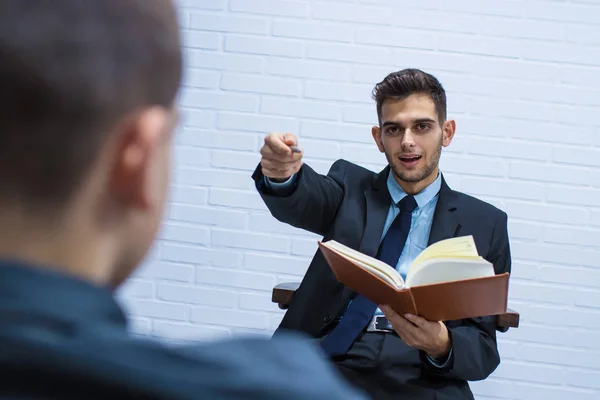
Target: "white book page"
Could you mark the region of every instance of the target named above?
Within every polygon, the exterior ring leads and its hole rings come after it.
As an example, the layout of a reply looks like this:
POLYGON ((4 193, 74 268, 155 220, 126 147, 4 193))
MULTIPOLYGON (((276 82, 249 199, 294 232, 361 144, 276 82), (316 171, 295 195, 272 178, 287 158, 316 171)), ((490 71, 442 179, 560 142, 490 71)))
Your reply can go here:
POLYGON ((429 246, 420 253, 413 262, 411 268, 419 266, 418 264, 431 258, 435 258, 449 256, 462 256, 475 257, 479 256, 476 247, 473 236, 469 235, 470 236, 455 237, 439 241, 429 246))
POLYGON ((328 241, 323 243, 322 244, 348 259, 353 261, 359 265, 364 269, 370 271, 396 287, 401 288, 405 286, 403 278, 399 275, 397 271, 387 264, 380 260, 370 257, 351 248, 333 240, 328 241))
MULTIPOLYGON (((359 260, 355 260, 353 261, 361 266, 361 267, 379 277, 383 280, 387 282, 391 285, 397 288, 401 288, 404 287, 404 283, 402 277, 397 274, 389 273, 389 271, 376 269, 369 265, 365 264, 359 260)), ((392 268, 388 266, 390 270, 392 268)), ((396 272, 393 269, 392 272, 396 272)))
POLYGON ((406 286, 411 287, 462 280, 494 276, 495 274, 493 264, 482 258, 477 258, 450 257, 446 258, 429 259, 423 262, 419 268, 409 272, 406 281, 406 286))

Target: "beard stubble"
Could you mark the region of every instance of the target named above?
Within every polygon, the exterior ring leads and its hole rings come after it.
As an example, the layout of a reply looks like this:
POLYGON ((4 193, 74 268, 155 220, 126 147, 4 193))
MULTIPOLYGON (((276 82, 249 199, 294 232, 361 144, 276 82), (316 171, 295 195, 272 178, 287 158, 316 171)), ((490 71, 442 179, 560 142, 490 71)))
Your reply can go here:
POLYGON ((399 163, 398 156, 393 156, 385 153, 387 160, 392 172, 397 179, 409 183, 416 183, 424 180, 432 174, 438 166, 442 148, 443 138, 440 136, 440 140, 435 150, 431 155, 427 154, 423 154, 423 158, 425 158, 425 166, 417 170, 411 171, 405 171, 397 164, 399 163))

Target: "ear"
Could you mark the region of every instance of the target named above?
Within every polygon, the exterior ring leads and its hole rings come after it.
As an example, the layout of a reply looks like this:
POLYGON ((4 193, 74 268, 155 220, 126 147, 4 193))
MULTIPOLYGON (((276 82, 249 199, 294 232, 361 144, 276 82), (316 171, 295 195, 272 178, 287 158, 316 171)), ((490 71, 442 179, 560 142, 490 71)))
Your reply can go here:
POLYGON ((383 153, 385 151, 382 140, 382 134, 381 129, 377 126, 373 126, 372 129, 372 135, 376 143, 379 150, 379 151, 383 153))
POLYGON ((445 147, 449 146, 454 136, 456 128, 456 125, 454 120, 449 120, 445 122, 444 123, 443 130, 442 145, 445 147))
POLYGON ((157 150, 163 143, 167 134, 168 114, 166 110, 160 107, 152 107, 137 113, 119 126, 119 130, 114 160, 110 185, 113 196, 126 207, 147 210, 157 206, 155 196, 156 191, 154 187, 156 180, 154 176, 157 162, 157 150))

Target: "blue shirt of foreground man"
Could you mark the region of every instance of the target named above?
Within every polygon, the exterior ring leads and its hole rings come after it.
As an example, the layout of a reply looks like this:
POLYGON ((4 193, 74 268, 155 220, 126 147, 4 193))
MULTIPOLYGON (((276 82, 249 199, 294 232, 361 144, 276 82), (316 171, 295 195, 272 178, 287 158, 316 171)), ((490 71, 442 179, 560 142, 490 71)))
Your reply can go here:
POLYGON ((309 343, 291 335, 277 340, 242 339, 175 349, 128 336, 126 317, 113 298, 113 292, 135 269, 146 254, 159 228, 168 188, 173 132, 177 119, 173 104, 180 86, 182 61, 176 13, 170 0, 112 0, 92 1, 70 0, 2 0, 0 8, 0 206, 0 399, 116 398, 189 399, 363 399, 333 372, 309 343))

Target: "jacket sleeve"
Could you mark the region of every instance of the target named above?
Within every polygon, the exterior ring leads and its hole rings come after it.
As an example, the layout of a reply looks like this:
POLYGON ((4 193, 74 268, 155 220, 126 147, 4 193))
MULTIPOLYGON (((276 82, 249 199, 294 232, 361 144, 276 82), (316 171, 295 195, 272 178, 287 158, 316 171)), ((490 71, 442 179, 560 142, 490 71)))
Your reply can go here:
POLYGON ((273 185, 268 183, 261 171, 260 164, 256 169, 252 176, 259 194, 272 215, 281 222, 324 236, 332 225, 344 195, 343 185, 345 174, 344 163, 340 160, 333 164, 327 175, 319 174, 306 164, 302 166, 298 173, 284 185, 273 185))
MULTIPOLYGON (((442 368, 437 367, 427 359, 426 354, 422 353, 421 357, 425 364, 432 373, 443 375, 447 377, 470 381, 484 380, 499 366, 500 358, 497 346, 495 316, 489 316, 457 321, 451 321, 447 323, 452 346, 452 351, 449 358, 442 368)), ((493 263, 496 274, 511 272, 511 255, 507 227, 507 216, 503 211, 501 217, 497 220, 492 237, 488 260, 493 263)))

